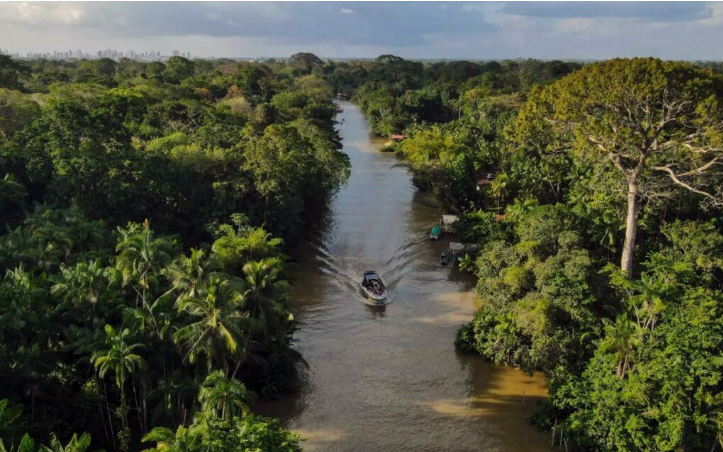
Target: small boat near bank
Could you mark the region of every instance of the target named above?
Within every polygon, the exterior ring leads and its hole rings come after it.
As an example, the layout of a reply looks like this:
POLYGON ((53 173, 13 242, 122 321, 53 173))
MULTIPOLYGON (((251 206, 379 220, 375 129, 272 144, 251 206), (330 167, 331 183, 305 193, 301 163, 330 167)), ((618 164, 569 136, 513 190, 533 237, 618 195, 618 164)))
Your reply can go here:
POLYGON ((366 271, 363 276, 361 287, 366 296, 378 302, 380 302, 386 299, 387 293, 386 288, 379 275, 374 271, 366 271))
POLYGON ((438 240, 441 234, 441 229, 439 226, 435 226, 431 229, 430 236, 430 240, 438 240))

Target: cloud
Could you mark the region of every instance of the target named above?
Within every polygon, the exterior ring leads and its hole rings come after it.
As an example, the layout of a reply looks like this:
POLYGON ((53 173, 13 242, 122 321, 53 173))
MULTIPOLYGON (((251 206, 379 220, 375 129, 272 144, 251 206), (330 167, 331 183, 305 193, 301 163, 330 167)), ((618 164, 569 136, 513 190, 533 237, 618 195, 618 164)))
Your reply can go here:
POLYGON ((464 12, 461 4, 441 10, 440 3, 374 2, 355 4, 353 10, 338 2, 130 2, 108 2, 104 3, 50 3, 44 4, 0 3, 0 24, 4 22, 22 23, 27 26, 74 25, 90 29, 101 29, 108 35, 161 36, 196 35, 218 37, 260 37, 278 40, 317 44, 338 42, 355 45, 398 46, 422 45, 426 43, 425 35, 432 33, 459 32, 483 32, 494 28, 484 21, 482 12, 464 12))
POLYGON ((632 2, 628 1, 614 2, 601 2, 597 1, 585 2, 522 2, 509 2, 503 7, 502 12, 508 14, 541 18, 635 18, 647 21, 653 21, 672 22, 698 20, 711 17, 711 11, 709 5, 705 2, 675 2, 632 2))
POLYGON ((69 3, 63 4, 24 2, 4 2, 0 4, 0 16, 4 22, 32 25, 43 25, 52 24, 75 25, 80 24, 84 22, 86 18, 86 11, 82 8, 69 3))
POLYGON ((167 54, 174 49, 191 52, 195 56, 285 56, 302 51, 314 52, 321 57, 370 57, 390 53, 408 58, 494 59, 526 57, 557 59, 575 58, 592 59, 619 56, 654 56, 677 59, 723 59, 723 3, 641 2, 555 2, 551 3, 511 2, 209 2, 0 2, 0 46, 14 52, 29 52, 78 49, 95 52, 99 49, 134 50, 159 50, 167 54))

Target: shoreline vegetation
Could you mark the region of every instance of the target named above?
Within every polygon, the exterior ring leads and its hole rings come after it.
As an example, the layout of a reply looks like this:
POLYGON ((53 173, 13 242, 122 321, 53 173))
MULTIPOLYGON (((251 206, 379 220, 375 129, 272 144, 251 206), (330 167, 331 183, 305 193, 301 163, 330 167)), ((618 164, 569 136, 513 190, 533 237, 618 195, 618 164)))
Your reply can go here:
POLYGON ((136 451, 151 448, 299 451, 300 437, 283 429, 277 421, 248 414, 254 400, 287 390, 295 378, 295 366, 304 362, 291 345, 294 322, 288 298, 288 258, 332 193, 347 180, 350 165, 334 128, 330 86, 312 71, 306 55, 281 63, 256 64, 171 58, 164 64, 105 59, 75 62, 44 61, 16 62, 0 55, 0 105, 3 120, 0 124, 0 222, 9 226, 0 239, 0 401, 0 438, 8 451, 31 452, 40 447, 77 452, 100 450, 136 451))
POLYGON ((181 57, 150 63, 111 59, 19 62, 0 54, 0 222, 8 228, 0 240, 0 438, 8 452, 170 449, 300 451, 300 438, 274 420, 249 414, 254 400, 283 391, 294 380, 295 366, 304 361, 290 345, 294 327, 288 297, 288 259, 333 192, 347 180, 350 168, 334 126, 333 95, 340 94, 361 106, 378 136, 404 135, 389 147, 409 162, 414 185, 460 219, 454 226, 465 243, 478 243, 479 255, 464 257, 458 264, 478 277, 479 308, 473 321, 459 329, 456 347, 498 363, 545 373, 550 397, 538 407, 531 421, 558 436, 571 451, 716 450, 723 447, 723 233, 720 222, 723 150, 723 67, 645 59, 618 59, 588 64, 534 60, 420 63, 385 54, 371 61, 327 62, 303 52, 283 62, 191 61, 181 57))

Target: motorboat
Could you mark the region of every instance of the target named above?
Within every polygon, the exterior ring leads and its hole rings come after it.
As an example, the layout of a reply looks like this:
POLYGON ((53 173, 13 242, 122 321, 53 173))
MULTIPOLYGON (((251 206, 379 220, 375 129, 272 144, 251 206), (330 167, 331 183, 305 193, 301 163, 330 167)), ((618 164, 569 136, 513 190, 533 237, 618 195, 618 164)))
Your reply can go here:
POLYGON ((442 266, 447 266, 449 262, 447 254, 443 252, 440 256, 440 262, 442 266))
POLYGON ((431 229, 430 236, 430 240, 438 240, 441 234, 441 229, 439 226, 435 226, 431 229))
POLYGON ((383 301, 387 295, 386 288, 379 275, 374 271, 365 271, 361 284, 362 291, 370 298, 376 301, 383 301))

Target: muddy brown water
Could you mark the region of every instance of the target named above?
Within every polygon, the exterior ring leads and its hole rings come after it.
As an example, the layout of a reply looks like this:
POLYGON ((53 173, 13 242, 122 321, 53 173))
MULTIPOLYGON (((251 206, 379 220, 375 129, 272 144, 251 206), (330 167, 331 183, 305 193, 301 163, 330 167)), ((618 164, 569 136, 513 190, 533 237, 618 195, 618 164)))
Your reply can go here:
POLYGON ((496 366, 476 356, 459 354, 453 345, 456 329, 471 319, 474 311, 473 279, 468 274, 439 266, 439 257, 450 239, 444 236, 436 244, 427 238, 431 227, 439 221, 441 211, 423 202, 412 185, 408 171, 394 156, 377 152, 383 141, 372 137, 366 119, 355 105, 341 101, 344 112, 337 117, 345 151, 351 160, 352 172, 348 184, 334 197, 325 226, 301 252, 292 298, 299 328, 295 335, 295 345, 308 363, 298 392, 257 404, 254 411, 281 418, 286 426, 306 437, 302 447, 307 451, 460 451, 512 452, 549 451, 549 437, 525 421, 536 401, 546 396, 546 385, 541 375, 530 376, 514 368, 496 366), (375 269, 388 286, 390 304, 383 307, 369 307, 358 288, 364 270, 375 269))

